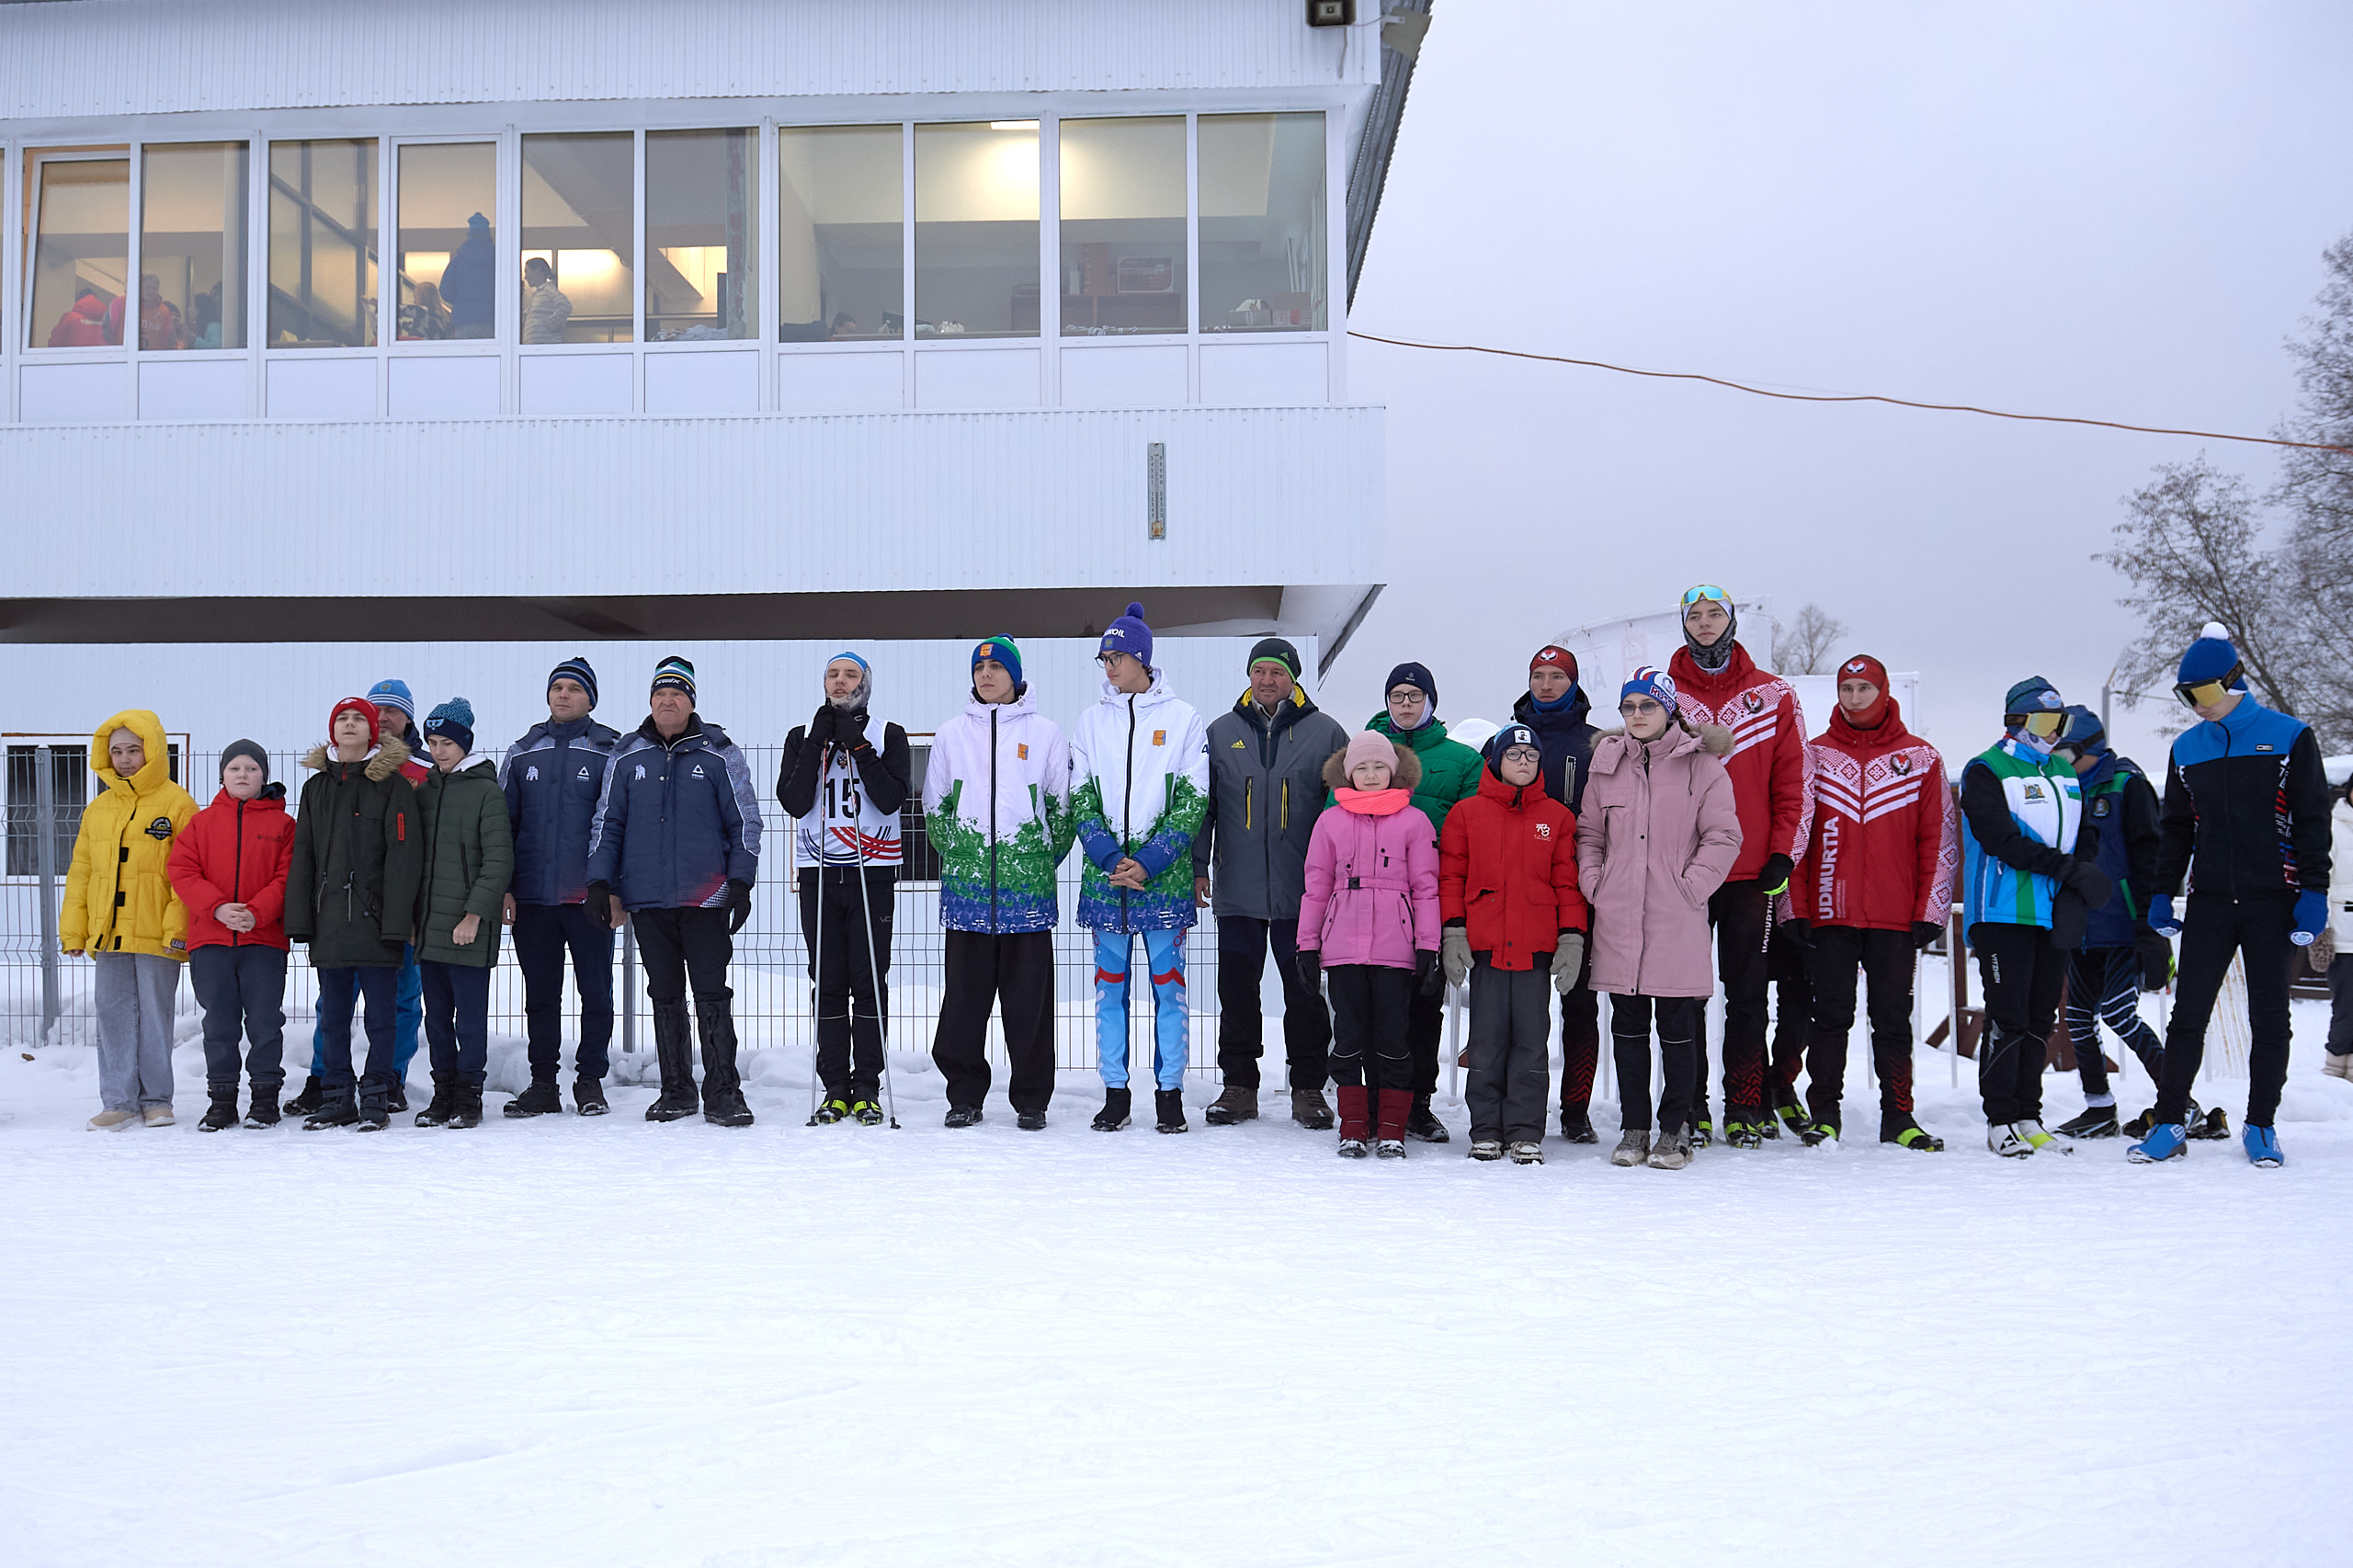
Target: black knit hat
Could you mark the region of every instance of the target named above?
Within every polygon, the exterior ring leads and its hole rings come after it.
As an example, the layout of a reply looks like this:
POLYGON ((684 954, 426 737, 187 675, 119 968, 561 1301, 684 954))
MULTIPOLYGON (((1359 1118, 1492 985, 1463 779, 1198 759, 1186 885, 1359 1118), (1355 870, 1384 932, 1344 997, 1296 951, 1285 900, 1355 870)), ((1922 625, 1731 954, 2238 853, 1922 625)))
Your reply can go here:
POLYGON ((271 773, 267 753, 255 741, 242 738, 229 744, 222 752, 219 758, 220 775, 225 779, 225 769, 231 761, 240 756, 248 757, 256 761, 262 770, 263 781, 267 783, 271 773))
POLYGON ((1278 662, 1287 668, 1294 681, 1302 677, 1303 671, 1302 662, 1295 646, 1284 638, 1270 636, 1260 640, 1251 649, 1245 665, 1245 673, 1255 669, 1259 663, 1266 661, 1278 662))

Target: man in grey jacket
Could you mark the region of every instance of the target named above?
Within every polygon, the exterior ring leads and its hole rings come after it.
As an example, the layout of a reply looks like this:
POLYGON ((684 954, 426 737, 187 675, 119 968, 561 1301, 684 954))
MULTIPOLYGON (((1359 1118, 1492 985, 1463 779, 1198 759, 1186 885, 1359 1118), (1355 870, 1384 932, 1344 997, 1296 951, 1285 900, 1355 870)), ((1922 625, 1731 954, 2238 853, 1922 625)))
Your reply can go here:
POLYGON ((1253 646, 1248 662, 1249 689, 1208 728, 1211 786, 1207 813, 1193 844, 1196 903, 1213 908, 1218 928, 1221 1013, 1218 1055, 1225 1089, 1204 1116, 1210 1125, 1229 1125, 1257 1118, 1263 1044, 1260 977, 1270 947, 1284 991, 1284 1031, 1293 1119, 1312 1130, 1329 1130, 1334 1120, 1324 1093, 1332 1029, 1323 996, 1296 971, 1296 938, 1308 846, 1325 795, 1321 775, 1326 759, 1347 744, 1347 731, 1313 703, 1297 683, 1302 668, 1297 650, 1282 638, 1267 637, 1253 646))

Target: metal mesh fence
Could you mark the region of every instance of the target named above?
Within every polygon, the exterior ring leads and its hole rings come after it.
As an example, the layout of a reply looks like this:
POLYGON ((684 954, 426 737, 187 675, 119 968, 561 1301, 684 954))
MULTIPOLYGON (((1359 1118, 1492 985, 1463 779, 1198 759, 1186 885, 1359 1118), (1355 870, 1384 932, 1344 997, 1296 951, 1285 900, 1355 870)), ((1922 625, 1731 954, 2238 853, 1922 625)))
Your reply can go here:
MULTIPOLYGON (((47 1043, 94 1042, 90 960, 54 958, 53 924, 44 923, 39 861, 42 747, 10 745, 7 756, 6 876, 0 882, 0 1033, 19 1045, 43 1041, 45 966, 56 986, 54 1023, 47 1043)), ((814 1011, 796 895, 791 823, 774 800, 773 787, 783 752, 779 744, 743 747, 762 797, 763 854, 751 919, 736 937, 731 973, 739 1036, 748 1048, 811 1049, 814 1011)), ((911 799, 902 818, 907 866, 895 892, 894 934, 889 963, 890 1037, 894 1050, 928 1052, 943 980, 944 943, 931 853, 924 837, 918 800, 911 799)), ((1055 931, 1058 1063, 1068 1070, 1096 1065, 1093 934, 1074 925, 1080 862, 1074 851, 1060 877, 1062 922, 1055 931)), ((94 783, 84 749, 58 747, 48 760, 53 851, 50 919, 62 900, 84 800, 94 783)), ((1218 954, 1214 923, 1206 910, 1187 944, 1188 996, 1192 1023, 1190 1070, 1214 1070, 1218 954)), ((650 1025, 632 940, 624 932, 616 986, 616 1052, 651 1051, 650 1025)), ((509 943, 504 941, 491 983, 490 1027, 494 1034, 524 1034, 524 985, 509 943)), ((299 945, 289 963, 290 1063, 296 1070, 316 997, 316 980, 299 945)), ((1139 942, 1131 971, 1130 1035, 1138 1066, 1149 1069, 1153 1003, 1139 942)), ((197 752, 175 770, 201 804, 210 802, 217 776, 217 754, 197 752)), ((304 778, 297 752, 272 755, 272 778, 288 786, 290 809, 304 778)), ((566 1050, 578 1039, 578 1004, 567 983, 563 1016, 566 1050)), ((988 1053, 1000 1068, 1006 1063, 1001 1037, 993 1019, 988 1053)), ((185 1014, 195 1006, 185 985, 178 1004, 185 1014)))

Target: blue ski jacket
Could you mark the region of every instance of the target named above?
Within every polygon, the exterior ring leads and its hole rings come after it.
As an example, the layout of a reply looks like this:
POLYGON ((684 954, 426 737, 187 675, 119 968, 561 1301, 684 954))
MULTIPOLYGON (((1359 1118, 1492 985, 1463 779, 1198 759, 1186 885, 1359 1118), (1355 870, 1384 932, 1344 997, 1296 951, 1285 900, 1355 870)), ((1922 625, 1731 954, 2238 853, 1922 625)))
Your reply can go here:
POLYGON ((560 723, 546 721, 533 727, 509 749, 498 778, 506 799, 514 845, 515 871, 509 892, 518 903, 554 905, 585 902, 590 833, 613 756, 621 740, 618 732, 589 718, 560 723))
POLYGON ((677 739, 665 742, 650 717, 618 746, 591 829, 586 880, 609 885, 629 909, 719 907, 726 903, 728 881, 756 883, 761 843, 761 813, 745 758, 723 732, 693 715, 677 739))

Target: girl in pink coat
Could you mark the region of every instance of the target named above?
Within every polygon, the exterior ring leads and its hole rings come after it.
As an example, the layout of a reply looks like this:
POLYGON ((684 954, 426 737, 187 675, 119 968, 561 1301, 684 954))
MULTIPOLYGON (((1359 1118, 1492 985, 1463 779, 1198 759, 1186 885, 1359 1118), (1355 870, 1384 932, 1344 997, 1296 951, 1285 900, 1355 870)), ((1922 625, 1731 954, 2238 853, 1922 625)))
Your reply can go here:
POLYGON ((1699 1012, 1715 987, 1710 948, 1709 902, 1734 863, 1743 841, 1732 785, 1721 758, 1733 748, 1731 733, 1713 726, 1693 726, 1678 716, 1675 682, 1663 672, 1645 665, 1624 685, 1619 709, 1626 729, 1595 742, 1576 832, 1580 886, 1591 908, 1592 985, 1613 995, 1611 1033, 1621 1097, 1621 1140, 1611 1164, 1677 1170, 1690 1163, 1691 1140, 1688 1121, 1700 1074, 1699 1012), (1652 1148, 1648 1041, 1655 1015, 1663 1070, 1657 1145, 1652 1148))
POLYGON ((1422 773, 1413 751, 1369 730, 1327 759, 1324 777, 1336 802, 1316 819, 1308 851, 1297 938, 1299 970, 1311 989, 1327 975, 1335 1024, 1330 1066, 1339 1105, 1339 1154, 1362 1159, 1376 1121, 1380 1158, 1404 1158, 1405 1120, 1414 1100, 1405 1027, 1414 988, 1436 989, 1440 936, 1437 835, 1426 815, 1409 802, 1422 773))

